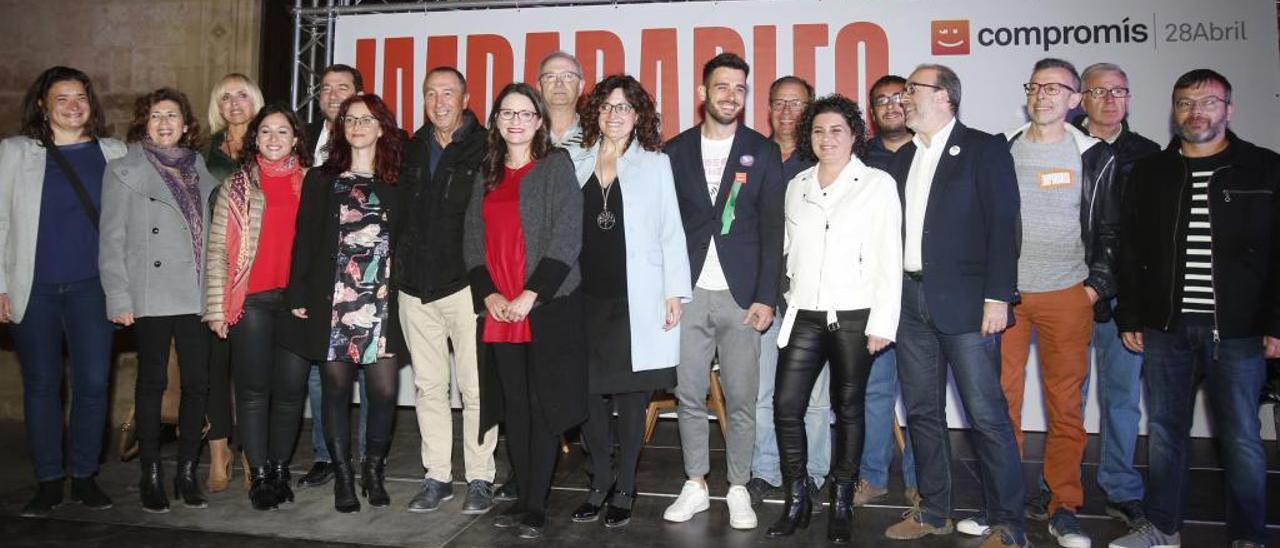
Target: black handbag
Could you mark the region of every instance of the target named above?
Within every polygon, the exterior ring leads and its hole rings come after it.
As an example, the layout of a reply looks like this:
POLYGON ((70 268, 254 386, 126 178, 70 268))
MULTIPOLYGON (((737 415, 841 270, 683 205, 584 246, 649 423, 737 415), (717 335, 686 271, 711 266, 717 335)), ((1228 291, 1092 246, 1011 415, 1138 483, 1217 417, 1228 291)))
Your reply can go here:
POLYGON ((99 220, 99 212, 92 200, 86 188, 66 158, 50 140, 45 140, 43 144, 47 152, 52 158, 71 184, 84 211, 93 225, 94 229, 98 230, 99 220))

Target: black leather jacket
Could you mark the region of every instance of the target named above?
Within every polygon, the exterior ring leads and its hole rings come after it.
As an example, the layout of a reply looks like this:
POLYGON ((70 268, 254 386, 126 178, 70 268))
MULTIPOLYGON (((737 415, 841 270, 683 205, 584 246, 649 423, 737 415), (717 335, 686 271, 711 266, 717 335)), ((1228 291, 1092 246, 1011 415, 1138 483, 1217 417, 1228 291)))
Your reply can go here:
MULTIPOLYGON (((1082 194, 1080 212, 1081 236, 1085 246, 1085 259, 1090 273, 1084 282, 1098 293, 1099 299, 1094 308, 1096 322, 1108 321, 1112 314, 1108 300, 1116 295, 1118 288, 1115 276, 1118 264, 1119 232, 1121 217, 1119 185, 1115 185, 1116 175, 1116 164, 1114 152, 1106 142, 1087 136, 1073 126, 1068 126, 1068 132, 1081 148, 1086 147, 1081 155, 1082 163, 1082 194)), ((1024 132, 1020 130, 1008 135, 1010 147, 1024 132)))
MULTIPOLYGON (((1216 169, 1208 184, 1209 210, 1212 234, 1212 272, 1215 307, 1215 326, 1222 338, 1261 336, 1280 337, 1280 154, 1240 139, 1230 131, 1224 166, 1216 169)), ((1121 257, 1120 283, 1121 291, 1115 319, 1122 332, 1136 332, 1146 328, 1168 330, 1178 325, 1185 273, 1185 253, 1191 203, 1191 179, 1186 159, 1181 156, 1178 138, 1161 152, 1138 161, 1131 175, 1129 189, 1124 206, 1123 228, 1125 235, 1121 257)))
POLYGON ((467 272, 462 254, 463 224, 475 177, 485 152, 486 130, 469 110, 464 112, 463 124, 454 132, 452 142, 444 149, 433 174, 430 169, 430 140, 434 139, 434 128, 429 122, 419 129, 407 145, 400 178, 407 200, 396 256, 398 262, 392 273, 400 291, 428 302, 450 295, 468 286, 467 272))

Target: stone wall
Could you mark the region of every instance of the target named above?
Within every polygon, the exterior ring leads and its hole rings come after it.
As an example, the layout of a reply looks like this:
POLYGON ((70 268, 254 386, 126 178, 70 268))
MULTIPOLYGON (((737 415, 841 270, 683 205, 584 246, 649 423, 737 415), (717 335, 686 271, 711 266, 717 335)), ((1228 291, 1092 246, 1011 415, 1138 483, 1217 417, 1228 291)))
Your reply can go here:
POLYGON ((112 134, 123 138, 131 118, 134 98, 161 86, 172 86, 188 94, 203 127, 211 86, 226 72, 242 72, 257 77, 262 0, 113 0, 102 2, 83 0, 0 0, 0 36, 5 37, 0 62, 0 136, 14 135, 19 130, 21 102, 27 88, 45 67, 61 64, 85 70, 96 84, 112 134))

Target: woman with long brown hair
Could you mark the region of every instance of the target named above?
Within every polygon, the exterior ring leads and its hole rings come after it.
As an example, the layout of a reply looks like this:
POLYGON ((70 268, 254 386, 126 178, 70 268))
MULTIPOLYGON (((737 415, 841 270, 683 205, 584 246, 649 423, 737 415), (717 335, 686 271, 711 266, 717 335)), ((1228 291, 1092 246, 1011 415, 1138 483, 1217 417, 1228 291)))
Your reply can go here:
POLYGON ((389 277, 401 196, 398 182, 405 137, 388 108, 376 94, 349 97, 340 108, 326 164, 309 172, 304 180, 293 245, 291 271, 284 301, 300 324, 298 333, 285 343, 289 349, 309 360, 322 362, 322 394, 326 444, 334 460, 335 510, 345 513, 361 510, 355 491, 350 444, 349 408, 357 370, 364 369, 369 403, 365 456, 362 465, 362 490, 371 507, 380 508, 391 504, 384 483, 401 359, 408 355, 395 307, 397 298, 389 277))

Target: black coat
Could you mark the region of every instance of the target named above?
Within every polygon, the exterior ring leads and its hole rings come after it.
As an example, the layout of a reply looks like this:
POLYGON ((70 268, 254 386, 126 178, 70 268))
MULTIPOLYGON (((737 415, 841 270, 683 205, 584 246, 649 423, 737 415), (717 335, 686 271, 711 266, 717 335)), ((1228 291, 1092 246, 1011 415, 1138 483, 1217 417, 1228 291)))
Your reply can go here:
POLYGON ((470 111, 464 111, 463 123, 454 133, 451 143, 443 150, 433 173, 430 169, 431 140, 435 139, 433 126, 429 123, 420 128, 408 144, 399 182, 407 200, 397 252, 398 262, 394 274, 398 289, 425 302, 431 302, 457 292, 468 285, 467 270, 463 257, 463 229, 465 215, 472 196, 473 184, 486 150, 487 132, 470 111))
MULTIPOLYGON (((1261 336, 1280 337, 1280 154, 1242 140, 1229 131, 1225 165, 1214 172, 1208 184, 1209 211, 1213 236, 1213 281, 1216 327, 1222 338, 1261 336)), ((1119 303, 1115 316, 1121 332, 1136 332, 1146 328, 1168 330, 1178 324, 1185 274, 1185 255, 1191 203, 1191 178, 1187 161, 1180 153, 1180 142, 1176 139, 1163 151, 1139 160, 1130 176, 1125 202, 1122 229, 1119 303)))
MULTIPOLYGON (((285 301, 289 309, 307 308, 308 318, 304 320, 292 319, 293 327, 288 329, 281 345, 310 361, 324 361, 327 355, 330 334, 338 240, 338 204, 333 198, 333 183, 338 175, 321 167, 309 171, 303 181, 292 253, 289 282, 285 292, 285 301)), ((394 251, 402 200, 400 188, 377 179, 374 188, 387 211, 390 230, 393 271, 395 263, 394 251)), ((386 331, 388 353, 393 353, 403 362, 408 359, 408 353, 400 327, 395 286, 391 283, 386 331)))

